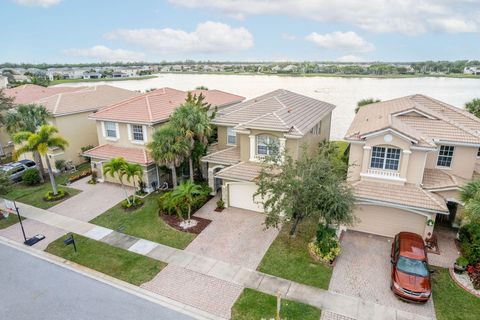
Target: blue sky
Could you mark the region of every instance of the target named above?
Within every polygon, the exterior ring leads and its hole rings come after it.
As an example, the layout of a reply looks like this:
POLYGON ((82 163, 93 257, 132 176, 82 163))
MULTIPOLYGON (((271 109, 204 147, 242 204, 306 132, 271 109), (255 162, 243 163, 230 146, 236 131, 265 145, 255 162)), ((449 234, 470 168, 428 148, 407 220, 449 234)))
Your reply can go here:
POLYGON ((5 29, 0 46, 0 62, 18 62, 47 63, 121 61, 203 60, 282 61, 286 60, 371 61, 399 61, 480 59, 480 0, 403 0, 393 5, 391 0, 314 0, 136 0, 96 0, 3 0, 0 4, 0 20, 5 29))

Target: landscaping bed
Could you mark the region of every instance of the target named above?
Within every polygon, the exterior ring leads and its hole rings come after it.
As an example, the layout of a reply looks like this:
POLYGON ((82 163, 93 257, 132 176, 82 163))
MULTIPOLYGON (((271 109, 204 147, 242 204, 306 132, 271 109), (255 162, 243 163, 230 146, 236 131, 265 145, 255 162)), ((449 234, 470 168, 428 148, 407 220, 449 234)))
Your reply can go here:
MULTIPOLYGON (((274 319, 276 315, 277 303, 277 298, 274 296, 266 294, 250 289, 244 289, 242 293, 232 308, 232 320, 247 320, 270 319, 274 319)), ((308 320, 316 320, 320 319, 321 311, 314 307, 301 303, 282 299, 280 311, 281 319, 286 319, 293 320, 297 319, 308 320)))
MULTIPOLYGON (((9 193, 4 196, 6 199, 13 200, 17 201, 43 209, 47 209, 56 205, 62 202, 69 197, 65 197, 61 199, 49 201, 45 201, 44 198, 47 193, 51 191, 51 185, 47 180, 45 183, 40 185, 34 186, 27 186, 20 183, 16 184, 9 193)), ((62 188, 70 197, 82 192, 76 189, 64 187, 62 188)))
POLYGON ((50 244, 45 251, 87 267, 135 285, 139 285, 149 281, 165 267, 165 263, 119 248, 75 234, 74 236, 77 248, 76 254, 72 245, 65 246, 63 242, 67 236, 61 237, 50 244))
POLYGON ((179 218, 180 217, 174 215, 162 214, 160 213, 159 215, 163 221, 169 225, 171 227, 179 231, 195 234, 197 235, 201 233, 211 222, 211 220, 206 219, 192 216, 191 219, 197 221, 197 224, 193 227, 187 229, 183 229, 180 225, 180 224, 183 220, 179 218))

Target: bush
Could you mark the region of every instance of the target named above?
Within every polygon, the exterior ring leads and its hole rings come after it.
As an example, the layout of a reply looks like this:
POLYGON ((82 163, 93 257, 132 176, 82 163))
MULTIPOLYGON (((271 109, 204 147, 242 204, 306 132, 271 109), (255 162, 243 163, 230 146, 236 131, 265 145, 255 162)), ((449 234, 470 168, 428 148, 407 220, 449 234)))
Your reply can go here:
POLYGON ((84 170, 79 173, 76 174, 69 177, 68 180, 69 183, 72 183, 79 180, 92 174, 92 170, 90 169, 86 169, 88 170, 84 170))
POLYGON ((58 194, 56 195, 53 194, 53 191, 50 191, 45 194, 43 200, 46 201, 56 201, 64 198, 69 195, 64 190, 60 189, 58 190, 58 194))
MULTIPOLYGON (((188 206, 182 202, 178 203, 171 197, 172 191, 169 191, 160 196, 158 200, 160 212, 165 214, 172 215, 176 214, 182 219, 186 218, 188 214, 188 206)), ((211 188, 207 185, 202 185, 202 194, 196 196, 192 205, 192 214, 201 207, 208 201, 209 197, 209 193, 211 192, 211 188)))
POLYGON ((459 239, 463 253, 463 256, 467 259, 469 264, 474 265, 480 262, 480 224, 476 223, 469 223, 461 228, 459 231, 459 239))
POLYGON ((134 209, 139 207, 143 205, 144 204, 143 200, 142 200, 138 198, 129 197, 129 200, 131 201, 127 201, 126 199, 122 201, 121 205, 123 209, 134 209))
MULTIPOLYGON (((81 147, 81 152, 82 154, 87 151, 94 148, 94 146, 92 145, 89 145, 81 147)), ((91 158, 89 157, 84 157, 85 161, 90 163, 91 162, 91 158)))
POLYGON ((97 177, 98 175, 96 170, 92 170, 91 173, 91 178, 88 182, 89 184, 93 184, 93 185, 97 183, 97 177))
POLYGON ((457 258, 455 264, 458 266, 462 267, 466 267, 468 265, 468 261, 465 257, 461 256, 457 258))
POLYGON ((66 171, 66 161, 62 159, 58 160, 55 161, 55 167, 58 169, 56 170, 62 171, 60 172, 66 171))
POLYGON ((22 181, 26 184, 31 186, 40 184, 39 170, 34 168, 30 168, 32 169, 28 169, 23 173, 22 177, 22 181))
POLYGON ((225 207, 225 201, 224 203, 223 199, 219 198, 221 199, 217 200, 216 205, 218 209, 224 209, 225 207))
POLYGON ((315 241, 309 244, 309 249, 324 262, 330 263, 340 254, 341 250, 338 240, 336 236, 336 231, 329 227, 322 224, 318 224, 317 230, 316 237, 315 241))

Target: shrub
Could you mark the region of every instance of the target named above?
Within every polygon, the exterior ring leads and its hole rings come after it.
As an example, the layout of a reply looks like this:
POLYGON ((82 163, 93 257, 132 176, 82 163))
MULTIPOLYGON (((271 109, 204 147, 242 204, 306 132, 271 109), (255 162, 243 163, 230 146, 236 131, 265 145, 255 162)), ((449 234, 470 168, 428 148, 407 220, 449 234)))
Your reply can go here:
POLYGON ((34 168, 30 168, 32 169, 28 169, 23 173, 22 177, 22 181, 26 184, 31 186, 40 184, 39 170, 34 168))
POLYGON ((474 265, 480 262, 480 224, 476 223, 469 223, 461 228, 459 231, 459 239, 463 253, 463 256, 467 259, 469 264, 474 265))
POLYGON ((315 241, 310 244, 309 245, 310 250, 322 260, 329 263, 331 262, 340 254, 341 250, 338 240, 336 236, 336 231, 333 229, 320 223, 317 228, 316 237, 315 241))
POLYGON ((55 161, 55 167, 58 169, 56 170, 62 171, 66 171, 66 161, 62 159, 60 159, 55 161))
POLYGON ((224 203, 223 199, 219 198, 221 199, 217 200, 216 205, 218 209, 224 209, 225 207, 225 201, 224 203))
POLYGON ((473 285, 474 289, 479 290, 480 288, 480 263, 479 263, 475 266, 470 265, 467 269, 467 272, 473 285))
MULTIPOLYGON (((81 150, 82 154, 87 151, 94 148, 94 146, 92 145, 89 145, 81 147, 81 150)), ((90 163, 91 162, 91 158, 89 157, 84 157, 85 161, 90 163)))
POLYGON ((92 170, 91 173, 91 179, 87 182, 90 184, 96 184, 97 182, 97 177, 98 175, 96 170, 92 170))
POLYGON ((461 256, 457 258, 455 264, 458 266, 462 267, 466 267, 468 265, 468 261, 465 257, 461 256))
POLYGON ((138 198, 129 197, 129 200, 131 201, 127 201, 126 199, 122 201, 121 205, 123 209, 132 209, 137 208, 143 205, 144 204, 143 200, 142 200, 138 198))
POLYGON ((92 174, 92 170, 90 169, 86 169, 88 170, 84 170, 76 174, 69 177, 68 182, 71 183, 72 183, 81 179, 92 174))
POLYGON ((56 201, 64 198, 69 195, 64 190, 60 189, 58 190, 58 194, 56 195, 53 194, 53 191, 50 191, 45 194, 43 200, 46 201, 56 201))

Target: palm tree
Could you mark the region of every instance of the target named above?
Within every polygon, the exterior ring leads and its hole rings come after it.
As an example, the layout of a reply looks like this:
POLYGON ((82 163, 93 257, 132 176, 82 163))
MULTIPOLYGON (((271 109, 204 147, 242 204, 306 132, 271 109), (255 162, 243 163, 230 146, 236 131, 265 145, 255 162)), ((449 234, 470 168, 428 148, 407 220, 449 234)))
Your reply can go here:
POLYGON ((480 219, 480 180, 475 180, 477 181, 472 181, 468 183, 460 189, 460 199, 464 204, 465 212, 471 221, 472 220, 480 219))
POLYGON ((179 203, 184 203, 188 208, 188 215, 187 224, 189 224, 191 217, 191 210, 195 200, 196 196, 205 194, 200 185, 195 184, 189 181, 186 181, 173 189, 171 196, 173 201, 179 203))
MULTIPOLYGON (((52 115, 44 106, 32 104, 28 104, 26 105, 19 105, 14 109, 8 111, 5 116, 3 121, 7 131, 12 136, 18 132, 28 132, 35 133, 40 126, 47 124, 47 119, 52 115)), ((32 152, 34 159, 38 166, 41 184, 44 182, 43 174, 45 172, 43 164, 40 154, 36 151, 32 152)))
POLYGON ((149 143, 148 147, 151 155, 156 162, 161 165, 165 165, 169 166, 172 172, 172 181, 174 186, 177 186, 177 179, 176 168, 183 160, 189 154, 190 146, 188 142, 182 134, 178 127, 173 126, 171 123, 167 123, 159 128, 153 135, 152 142, 149 143))
POLYGON ((53 193, 54 195, 58 194, 57 186, 55 180, 48 155, 47 156, 48 149, 57 148, 63 151, 68 146, 68 142, 61 136, 57 135, 58 129, 51 125, 42 125, 37 132, 34 133, 26 131, 19 132, 13 135, 13 139, 16 144, 23 144, 14 153, 15 158, 24 153, 29 152, 37 152, 44 157, 47 166, 53 193))
POLYGON ((123 182, 123 175, 124 177, 123 171, 127 163, 124 158, 120 157, 116 158, 113 158, 108 162, 103 165, 103 172, 105 175, 109 175, 115 179, 115 175, 118 178, 125 193, 127 202, 130 204, 129 196, 128 195, 127 191, 123 182))
MULTIPOLYGON (((128 163, 127 161, 123 167, 120 172, 120 176, 125 176, 128 182, 130 182, 133 178, 133 185, 135 190, 136 190, 136 182, 137 178, 140 182, 143 176, 143 170, 141 165, 133 163, 128 163)), ((133 200, 135 204, 135 192, 133 194, 133 200)))

